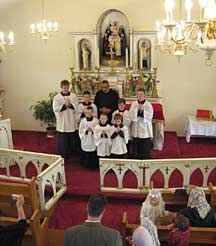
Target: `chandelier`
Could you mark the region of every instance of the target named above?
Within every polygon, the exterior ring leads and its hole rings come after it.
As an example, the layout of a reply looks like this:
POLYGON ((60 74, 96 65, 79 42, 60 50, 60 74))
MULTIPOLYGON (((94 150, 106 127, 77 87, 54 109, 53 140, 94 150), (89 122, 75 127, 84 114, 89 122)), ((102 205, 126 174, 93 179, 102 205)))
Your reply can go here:
POLYGON ((31 27, 31 33, 34 35, 38 35, 43 40, 48 40, 52 35, 52 33, 54 33, 58 31, 58 23, 56 22, 47 21, 45 18, 44 4, 44 0, 42 0, 42 21, 36 24, 31 24, 30 29, 31 27))
POLYGON ((14 39, 14 35, 13 32, 10 32, 8 36, 8 37, 5 38, 5 34, 2 32, 0 32, 0 51, 2 51, 6 53, 11 51, 13 50, 13 46, 15 45, 14 39))
POLYGON ((193 0, 185 0, 186 20, 182 20, 181 16, 182 10, 182 4, 181 0, 180 1, 180 19, 177 23, 173 17, 174 4, 174 0, 165 0, 165 4, 166 18, 162 23, 156 21, 157 35, 157 42, 156 46, 161 52, 165 53, 167 52, 178 57, 182 57, 184 55, 189 51, 196 52, 200 49, 204 51, 207 59, 207 63, 211 64, 211 59, 213 54, 216 49, 216 5, 215 0, 199 0, 200 6, 200 15, 198 20, 191 20, 191 12, 193 5, 193 0))

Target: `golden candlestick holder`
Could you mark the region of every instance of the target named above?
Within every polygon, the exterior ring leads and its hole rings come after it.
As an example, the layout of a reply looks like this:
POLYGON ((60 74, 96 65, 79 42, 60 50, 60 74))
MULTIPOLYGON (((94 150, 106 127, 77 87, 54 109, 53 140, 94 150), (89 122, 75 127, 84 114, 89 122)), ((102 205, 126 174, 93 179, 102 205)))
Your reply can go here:
POLYGON ((154 80, 153 85, 152 95, 150 95, 154 98, 158 98, 159 96, 158 97, 157 83, 157 73, 158 67, 153 67, 154 73, 153 82, 154 80))
POLYGON ((76 80, 74 72, 74 67, 69 67, 69 68, 71 72, 71 92, 74 93, 75 93, 75 78, 76 80))

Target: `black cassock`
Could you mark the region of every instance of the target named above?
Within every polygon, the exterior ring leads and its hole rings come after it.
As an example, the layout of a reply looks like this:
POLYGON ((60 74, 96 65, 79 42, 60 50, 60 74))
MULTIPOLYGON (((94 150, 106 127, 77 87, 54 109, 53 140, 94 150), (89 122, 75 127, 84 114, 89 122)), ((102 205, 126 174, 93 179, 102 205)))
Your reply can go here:
POLYGON ((97 92, 95 98, 94 102, 97 107, 98 111, 98 118, 101 114, 100 109, 104 107, 111 109, 111 113, 107 114, 108 116, 108 122, 110 125, 112 118, 112 114, 116 109, 117 111, 118 106, 118 102, 119 96, 117 92, 112 89, 108 89, 110 90, 106 93, 105 93, 101 90, 97 92))

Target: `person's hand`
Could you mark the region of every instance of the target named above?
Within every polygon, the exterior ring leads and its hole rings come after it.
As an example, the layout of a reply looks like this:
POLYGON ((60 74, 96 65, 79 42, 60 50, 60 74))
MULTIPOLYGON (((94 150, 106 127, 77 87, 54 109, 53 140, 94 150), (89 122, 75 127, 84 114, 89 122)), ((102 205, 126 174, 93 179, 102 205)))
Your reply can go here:
POLYGON ((105 108, 105 113, 110 113, 111 111, 111 109, 107 108, 105 108))
POLYGON ((104 107, 102 108, 101 108, 98 110, 102 113, 105 113, 105 109, 107 108, 104 107))
POLYGON ((176 227, 175 226, 174 224, 169 224, 171 225, 167 225, 166 228, 169 230, 171 230, 176 227))
POLYGON ((167 215, 174 217, 172 218, 176 218, 177 214, 177 212, 169 212, 169 214, 167 215))
POLYGON ((17 208, 19 208, 23 207, 24 203, 24 199, 23 195, 18 195, 16 203, 17 208))
POLYGON ((70 101, 70 99, 65 99, 65 104, 68 108, 71 104, 70 101))
POLYGON ((93 131, 91 127, 89 127, 88 126, 87 131, 92 132, 93 131))
POLYGON ((139 104, 138 109, 142 111, 144 110, 143 104, 139 104))

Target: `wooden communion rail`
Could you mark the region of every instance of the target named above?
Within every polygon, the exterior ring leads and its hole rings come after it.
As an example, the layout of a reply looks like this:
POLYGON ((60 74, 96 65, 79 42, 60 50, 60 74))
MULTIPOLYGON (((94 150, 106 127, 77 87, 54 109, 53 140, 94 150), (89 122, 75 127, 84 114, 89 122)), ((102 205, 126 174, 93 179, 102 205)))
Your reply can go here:
POLYGON ((34 240, 34 245, 39 246, 43 246, 47 229, 47 223, 55 204, 66 191, 66 182, 64 166, 64 161, 60 156, 47 154, 3 149, 0 149, 0 170, 2 174, 0 176, 0 220, 1 224, 5 224, 17 222, 17 214, 15 204, 11 202, 11 194, 22 194, 25 199, 25 210, 27 218, 27 221, 30 226, 26 234, 31 236, 34 240), (27 178, 27 169, 28 165, 33 165, 37 173, 36 177, 27 178), (12 175, 15 171, 11 169, 16 169, 16 176, 12 175))

